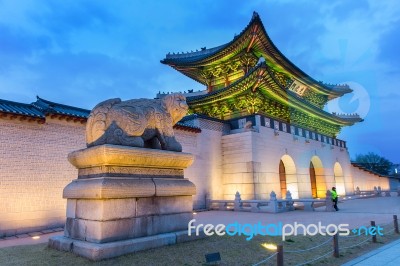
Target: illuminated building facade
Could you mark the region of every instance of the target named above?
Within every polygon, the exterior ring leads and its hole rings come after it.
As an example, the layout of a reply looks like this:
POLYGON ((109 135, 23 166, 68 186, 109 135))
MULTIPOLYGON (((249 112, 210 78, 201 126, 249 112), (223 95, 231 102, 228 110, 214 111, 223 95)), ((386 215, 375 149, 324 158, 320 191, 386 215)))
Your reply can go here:
POLYGON ((176 70, 198 82, 205 85, 206 91, 195 95, 187 94, 187 101, 190 107, 191 116, 184 118, 185 122, 195 126, 204 127, 205 122, 201 123, 197 120, 208 120, 221 124, 221 142, 219 146, 221 157, 220 176, 212 177, 220 180, 222 191, 211 193, 213 198, 233 199, 235 192, 239 191, 244 199, 267 199, 272 189, 283 199, 288 189, 294 197, 310 198, 315 197, 324 197, 327 189, 333 186, 338 187, 339 194, 351 194, 355 188, 346 142, 336 138, 342 127, 352 125, 363 120, 357 115, 340 115, 322 110, 328 101, 353 91, 346 85, 329 85, 315 80, 293 64, 280 52, 270 39, 258 14, 254 13, 250 22, 241 33, 228 43, 209 49, 203 48, 199 51, 186 53, 168 54, 161 62, 172 67, 176 70))
MULTIPOLYGON (((206 208, 207 199, 233 199, 237 190, 244 199, 268 199, 272 190, 283 199, 289 190, 294 198, 310 198, 325 197, 326 190, 335 185, 339 194, 353 194, 357 186, 361 190, 373 190, 374 186, 389 189, 389 179, 352 166, 345 141, 336 138, 342 128, 363 120, 356 115, 329 114, 322 109, 329 101, 352 91, 347 85, 329 85, 316 81, 293 64, 277 49, 268 36, 258 14, 254 13, 250 22, 244 30, 231 41, 218 47, 182 54, 168 54, 162 62, 204 85, 206 89, 202 92, 186 94, 191 113, 174 126, 176 138, 183 145, 183 151, 195 154, 194 164, 185 171, 185 176, 196 185, 197 193, 193 198, 194 209, 206 208)), ((77 176, 77 171, 67 160, 68 153, 85 147, 85 124, 90 111, 37 98, 36 102, 29 104, 0 100, 0 188, 0 237, 64 225, 65 219, 65 202, 62 198, 62 189, 77 176)))

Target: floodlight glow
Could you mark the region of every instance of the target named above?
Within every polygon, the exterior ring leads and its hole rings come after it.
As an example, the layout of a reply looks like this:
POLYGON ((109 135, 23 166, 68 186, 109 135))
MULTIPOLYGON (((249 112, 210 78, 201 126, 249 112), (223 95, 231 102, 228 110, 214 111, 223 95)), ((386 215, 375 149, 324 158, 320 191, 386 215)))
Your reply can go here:
POLYGON ((261 246, 269 250, 277 250, 277 246, 275 244, 269 243, 265 243, 261 244, 261 246))

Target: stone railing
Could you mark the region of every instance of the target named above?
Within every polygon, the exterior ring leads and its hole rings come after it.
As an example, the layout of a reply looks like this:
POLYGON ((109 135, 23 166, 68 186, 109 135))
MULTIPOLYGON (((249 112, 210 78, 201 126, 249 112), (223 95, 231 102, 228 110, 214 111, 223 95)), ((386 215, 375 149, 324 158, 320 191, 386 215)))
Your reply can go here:
POLYGON ((219 210, 227 211, 225 210, 256 212, 277 213, 290 211, 294 211, 296 203, 299 203, 304 206, 303 211, 314 211, 316 207, 325 206, 325 211, 334 211, 333 207, 333 203, 331 199, 331 192, 327 191, 325 199, 292 199, 290 191, 287 191, 285 199, 277 199, 276 194, 273 190, 270 194, 270 200, 242 200, 239 192, 236 192, 234 200, 208 200, 208 209, 219 210))
POLYGON ((361 197, 391 197, 392 195, 392 193, 396 193, 397 191, 397 196, 399 196, 400 198, 400 186, 396 189, 398 190, 382 190, 380 186, 376 187, 375 185, 373 190, 360 190, 360 188, 358 187, 356 187, 355 194, 361 197))

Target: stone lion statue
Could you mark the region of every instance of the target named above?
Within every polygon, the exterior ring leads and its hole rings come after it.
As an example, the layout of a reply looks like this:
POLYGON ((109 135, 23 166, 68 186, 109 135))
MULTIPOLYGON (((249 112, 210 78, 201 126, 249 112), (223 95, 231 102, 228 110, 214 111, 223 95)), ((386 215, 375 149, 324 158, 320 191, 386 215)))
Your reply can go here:
POLYGON ((160 99, 135 99, 124 101, 118 98, 114 99, 110 99, 100 103, 92 110, 89 116, 86 129, 86 137, 87 147, 105 144, 123 145, 128 146, 149 148, 176 151, 181 152, 182 148, 181 144, 177 142, 174 136, 173 126, 183 117, 185 116, 188 110, 186 99, 182 94, 177 93, 168 95, 160 99))

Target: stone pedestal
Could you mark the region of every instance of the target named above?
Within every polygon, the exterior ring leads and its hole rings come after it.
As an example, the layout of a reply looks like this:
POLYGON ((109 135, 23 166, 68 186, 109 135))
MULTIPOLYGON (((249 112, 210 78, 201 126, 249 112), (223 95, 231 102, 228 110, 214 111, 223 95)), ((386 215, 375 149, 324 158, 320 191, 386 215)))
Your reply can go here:
POLYGON ((55 249, 70 251, 93 260, 98 260, 117 256, 134 251, 155 247, 149 242, 170 244, 178 239, 177 235, 187 234, 187 226, 192 217, 192 197, 196 192, 194 184, 183 177, 183 170, 193 162, 193 155, 185 153, 111 145, 101 145, 73 152, 68 156, 69 162, 79 169, 78 178, 65 187, 63 197, 67 199, 67 218, 64 236, 51 239, 49 245, 55 249))

